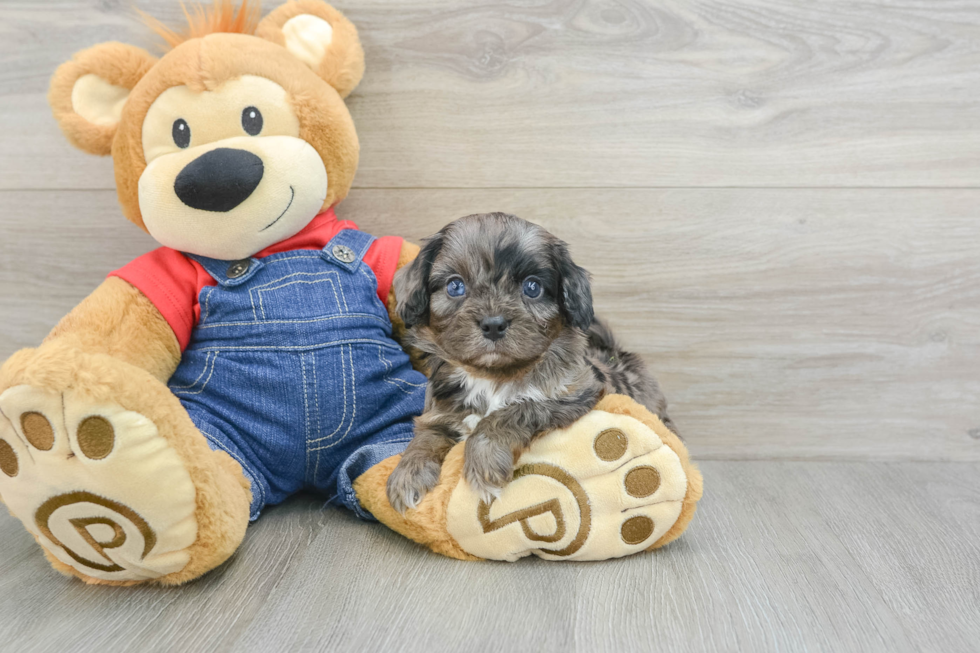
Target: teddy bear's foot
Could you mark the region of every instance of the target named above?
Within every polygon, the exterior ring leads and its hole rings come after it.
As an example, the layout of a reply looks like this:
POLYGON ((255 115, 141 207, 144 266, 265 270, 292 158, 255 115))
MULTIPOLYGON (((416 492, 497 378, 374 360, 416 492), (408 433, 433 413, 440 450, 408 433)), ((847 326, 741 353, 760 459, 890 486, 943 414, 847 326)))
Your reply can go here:
POLYGON ((464 551, 483 558, 513 560, 531 553, 545 559, 596 560, 626 556, 651 547, 678 521, 689 482, 678 455, 661 440, 657 433, 632 417, 595 410, 569 429, 547 433, 517 460, 513 479, 497 498, 487 504, 467 482, 460 483, 451 496, 447 511, 447 530, 464 551))
POLYGON ((186 466, 154 422, 143 415, 110 403, 95 403, 70 392, 58 394, 24 385, 9 388, 0 397, 0 494, 12 514, 18 517, 44 548, 55 567, 89 581, 128 584, 178 574, 191 563, 191 548, 199 536, 195 485, 186 466))
POLYGON ((688 525, 703 490, 700 472, 689 460, 684 444, 651 413, 627 397, 613 395, 605 398, 595 410, 566 430, 551 432, 536 440, 516 462, 513 481, 504 486, 500 496, 487 503, 463 478, 464 445, 458 445, 446 456, 439 483, 415 509, 401 515, 393 511, 380 490, 384 477, 397 462, 397 457, 381 462, 361 477, 355 485, 362 504, 385 524, 440 553, 462 559, 514 560, 530 554, 553 560, 595 560, 619 557, 662 546, 680 535, 688 525))

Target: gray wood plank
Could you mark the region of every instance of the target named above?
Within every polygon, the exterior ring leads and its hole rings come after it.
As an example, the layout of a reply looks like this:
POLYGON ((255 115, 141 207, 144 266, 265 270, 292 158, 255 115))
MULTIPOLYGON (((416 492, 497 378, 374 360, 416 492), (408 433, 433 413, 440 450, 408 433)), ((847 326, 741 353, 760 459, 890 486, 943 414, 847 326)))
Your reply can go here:
POLYGON ((4 510, 0 519, 0 634, 3 650, 47 651, 86 650, 133 650, 174 651, 177 641, 185 651, 211 651, 228 650, 243 622, 248 624, 263 608, 263 604, 287 570, 310 544, 310 534, 318 531, 338 516, 320 510, 322 501, 299 499, 269 511, 270 515, 250 527, 246 540, 229 563, 200 580, 179 589, 144 587, 128 593, 125 588, 90 586, 53 572, 27 531, 4 510))
POLYGON ((884 465, 869 473, 858 464, 835 467, 833 480, 809 467, 801 468, 800 487, 811 488, 806 503, 790 493, 785 500, 803 510, 812 510, 840 540, 862 571, 866 586, 872 587, 905 626, 910 638, 923 650, 976 650, 980 617, 980 490, 978 470, 966 464, 947 468, 939 475, 935 466, 884 465), (898 494, 906 504, 902 510, 890 509, 899 486, 907 488, 898 494), (956 560, 953 565, 935 565, 925 559, 956 560), (832 482, 839 491, 823 491, 832 482))
MULTIPOLYGON (((980 191, 964 190, 359 190, 338 211, 376 234, 396 233, 417 240, 455 218, 474 211, 507 210, 543 224, 570 242, 576 259, 593 272, 597 309, 613 324, 625 345, 643 354, 665 386, 676 419, 699 457, 762 458, 980 460, 980 256, 980 222, 975 218, 980 191)), ((120 218, 113 192, 16 192, 0 192, 0 360, 21 346, 32 346, 110 271, 153 246, 150 238, 120 218)))
POLYGON ((431 554, 378 525, 368 525, 306 497, 269 510, 249 531, 243 549, 219 571, 183 588, 93 588, 51 573, 32 540, 10 516, 0 515, 0 635, 6 649, 35 651, 90 650, 289 651, 492 651, 507 650, 570 651, 972 651, 980 633, 976 589, 980 584, 980 543, 976 538, 980 499, 976 463, 845 463, 716 461, 703 464, 708 489, 693 525, 685 537, 658 553, 602 563, 462 563, 431 554))
MULTIPOLYGON (((685 3, 620 0, 598 3, 576 1, 471 3, 464 0, 338 0, 337 4, 360 28, 367 53, 367 77, 350 100, 363 148, 358 187, 791 186, 977 186, 980 165, 980 6, 960 0, 873 1, 860 3, 751 0, 685 3)), ((50 74, 74 52, 107 39, 153 47, 157 40, 139 23, 127 2, 96 0, 2 0, 0 8, 0 112, 4 125, 1 188, 108 188, 112 183, 109 164, 72 151, 62 138, 43 100, 50 74)), ((141 0, 135 4, 176 25, 181 24, 177 0, 141 0)))

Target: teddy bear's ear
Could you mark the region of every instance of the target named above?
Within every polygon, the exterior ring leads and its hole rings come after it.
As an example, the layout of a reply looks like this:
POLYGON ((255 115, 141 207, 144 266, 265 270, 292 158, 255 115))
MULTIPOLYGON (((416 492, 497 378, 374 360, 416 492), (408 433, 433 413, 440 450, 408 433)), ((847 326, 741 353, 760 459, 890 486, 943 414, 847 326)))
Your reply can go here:
POLYGON ((75 54, 73 58, 59 67, 52 78, 48 98, 55 117, 65 135, 72 144, 86 152, 99 155, 110 155, 112 143, 123 108, 130 92, 157 60, 148 53, 133 46, 113 42, 101 44, 75 54))
POLYGON ((344 98, 359 84, 364 70, 364 57, 355 26, 333 7, 319 0, 293 0, 273 11, 257 26, 256 35, 284 47, 313 70, 344 98))

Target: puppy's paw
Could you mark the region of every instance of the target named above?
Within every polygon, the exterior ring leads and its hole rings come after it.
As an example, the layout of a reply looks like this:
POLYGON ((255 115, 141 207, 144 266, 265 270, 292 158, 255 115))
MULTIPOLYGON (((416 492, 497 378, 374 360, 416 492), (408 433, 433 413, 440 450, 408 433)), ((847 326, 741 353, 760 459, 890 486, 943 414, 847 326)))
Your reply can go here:
POLYGON ((396 511, 403 514, 409 509, 415 509, 430 490, 438 483, 441 467, 439 462, 430 458, 403 456, 399 463, 388 479, 386 489, 389 502, 396 511))
POLYGON ((514 457, 512 450, 481 433, 477 433, 467 439, 465 448, 464 475, 467 481, 487 504, 499 496, 503 486, 513 478, 514 457))

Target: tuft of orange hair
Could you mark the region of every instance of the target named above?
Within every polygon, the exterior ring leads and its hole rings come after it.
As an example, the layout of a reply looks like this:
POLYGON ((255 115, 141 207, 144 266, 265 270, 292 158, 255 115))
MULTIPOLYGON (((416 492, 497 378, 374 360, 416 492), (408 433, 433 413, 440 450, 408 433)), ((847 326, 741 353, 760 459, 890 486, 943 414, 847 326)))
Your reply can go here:
POLYGON ((140 10, 137 10, 146 25, 164 40, 167 47, 171 49, 190 39, 198 38, 215 33, 230 33, 253 34, 261 18, 261 0, 242 0, 242 4, 236 9, 231 0, 213 0, 212 6, 207 8, 198 3, 189 10, 182 0, 180 4, 188 25, 186 29, 178 32, 167 26, 157 19, 140 10))

